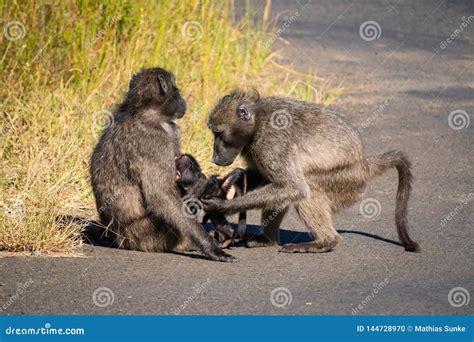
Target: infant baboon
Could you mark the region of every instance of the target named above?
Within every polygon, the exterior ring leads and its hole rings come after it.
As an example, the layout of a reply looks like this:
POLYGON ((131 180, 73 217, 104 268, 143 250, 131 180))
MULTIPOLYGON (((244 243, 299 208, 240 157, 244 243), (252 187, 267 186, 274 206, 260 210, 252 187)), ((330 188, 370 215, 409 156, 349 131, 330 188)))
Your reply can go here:
MULTIPOLYGON (((183 197, 200 199, 209 198, 218 198, 226 200, 232 199, 245 193, 247 185, 245 170, 238 168, 232 171, 228 175, 222 177, 215 175, 208 178, 203 174, 199 164, 195 158, 189 154, 185 154, 176 159, 177 181, 177 185, 183 197)), ((239 212, 238 228, 235 232, 223 213, 206 212, 203 218, 203 224, 211 221, 213 228, 210 233, 219 243, 220 247, 227 247, 234 239, 243 237, 246 227, 246 212, 239 212)))
POLYGON ((279 226, 290 204, 294 204, 299 215, 316 237, 315 242, 284 245, 279 249, 283 252, 328 252, 341 240, 332 223, 331 214, 357 201, 369 180, 391 168, 398 169, 399 178, 396 202, 396 224, 400 241, 407 251, 419 251, 419 245, 410 238, 407 231, 407 203, 409 198, 412 177, 409 162, 402 152, 392 151, 380 155, 366 157, 359 135, 342 118, 319 105, 291 99, 274 97, 262 98, 257 94, 251 95, 239 91, 235 91, 220 100, 210 114, 208 124, 215 136, 213 162, 222 166, 230 165, 239 153, 246 161, 250 170, 261 175, 269 184, 231 201, 225 201, 213 198, 203 200, 205 210, 231 213, 258 208, 262 208, 262 223, 264 234, 256 236, 247 242, 249 247, 277 244, 279 226))
POLYGON ((185 115, 186 105, 176 85, 175 78, 172 74, 161 68, 143 69, 131 78, 128 93, 113 115, 113 125, 105 129, 92 155, 90 170, 93 190, 101 222, 116 234, 116 244, 121 248, 153 252, 179 252, 196 250, 209 259, 219 261, 235 261, 236 259, 221 250, 217 244, 195 220, 186 217, 182 210, 182 202, 175 183, 176 172, 175 158, 180 155, 179 129, 173 121, 185 115))

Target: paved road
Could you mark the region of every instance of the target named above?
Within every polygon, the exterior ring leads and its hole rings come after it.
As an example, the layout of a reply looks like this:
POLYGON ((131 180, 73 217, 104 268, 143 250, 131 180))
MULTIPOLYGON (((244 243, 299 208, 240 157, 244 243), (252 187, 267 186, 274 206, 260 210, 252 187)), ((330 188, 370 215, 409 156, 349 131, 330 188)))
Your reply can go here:
MULTIPOLYGON (((314 314, 473 314, 473 303, 456 308, 448 302, 448 292, 459 286, 474 296, 473 245, 473 124, 458 130, 450 128, 448 116, 452 111, 463 110, 472 118, 474 114, 473 65, 474 20, 443 49, 439 46, 474 12, 472 1, 354 1, 330 0, 301 6, 297 3, 273 1, 273 13, 281 13, 278 26, 296 14, 296 18, 284 31, 275 46, 284 49, 284 62, 302 70, 313 67, 332 85, 343 82, 345 93, 332 107, 361 130, 369 153, 378 153, 393 148, 407 151, 413 161, 416 181, 409 212, 413 238, 422 245, 422 254, 407 253, 393 242, 396 238, 393 216, 397 174, 388 173, 373 183, 366 196, 380 202, 380 214, 372 219, 362 216, 357 205, 336 217, 335 224, 342 234, 343 241, 334 252, 323 254, 280 254, 273 248, 254 249, 234 248, 231 252, 242 261, 235 264, 214 263, 178 255, 142 253, 87 246, 85 258, 4 258, 0 260, 0 305, 14 297, 6 306, 6 314, 314 314), (105 286, 113 292, 113 304, 102 308, 92 303, 93 291, 105 286), (380 37, 371 41, 363 40, 359 33, 360 24, 374 20, 380 27, 380 37), (271 292, 282 287, 287 288, 276 297, 276 304, 288 304, 283 307, 272 305, 271 292)), ((284 222, 283 241, 294 239, 296 231, 301 231, 300 240, 307 238, 305 229, 293 213, 284 222)), ((461 112, 450 126, 463 125, 461 112)), ((98 303, 108 303, 105 295, 98 297, 98 303)), ((254 214, 252 222, 258 223, 254 214)))

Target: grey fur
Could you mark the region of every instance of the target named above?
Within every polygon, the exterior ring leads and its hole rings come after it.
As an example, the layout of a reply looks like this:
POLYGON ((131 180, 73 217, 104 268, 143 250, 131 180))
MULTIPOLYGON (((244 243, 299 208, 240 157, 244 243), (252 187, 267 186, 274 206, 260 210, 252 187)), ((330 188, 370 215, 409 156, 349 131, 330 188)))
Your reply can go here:
POLYGON ((219 261, 235 261, 236 259, 221 250, 216 243, 196 221, 185 216, 182 210, 182 203, 175 183, 176 171, 174 159, 180 154, 179 129, 173 121, 184 116, 186 105, 179 92, 172 74, 161 68, 143 69, 132 77, 127 95, 114 114, 114 124, 105 129, 92 155, 90 169, 93 190, 101 222, 116 233, 116 245, 121 248, 150 252, 183 252, 196 250, 209 259, 219 261))
POLYGON ((235 91, 221 99, 209 115, 208 125, 215 135, 213 162, 222 166, 231 164, 239 153, 246 162, 250 171, 261 176, 268 184, 232 201, 204 200, 205 209, 230 213, 259 208, 263 210, 263 221, 270 224, 263 225, 264 235, 255 237, 247 244, 251 247, 277 244, 278 229, 288 207, 294 204, 299 215, 316 237, 314 242, 281 246, 282 252, 328 252, 341 240, 332 223, 332 214, 355 203, 361 196, 368 180, 395 166, 399 173, 399 185, 397 194, 396 223, 401 243, 407 251, 419 251, 419 245, 408 236, 406 219, 411 180, 410 164, 402 152, 393 151, 374 157, 366 156, 358 133, 339 116, 319 105, 291 99, 274 97, 262 98, 257 94, 249 94, 239 91, 235 91), (290 122, 288 127, 275 127, 275 113, 287 115, 290 122), (250 111, 250 118, 241 119, 242 107, 250 111), (272 220, 267 220, 272 213, 278 213, 272 220))

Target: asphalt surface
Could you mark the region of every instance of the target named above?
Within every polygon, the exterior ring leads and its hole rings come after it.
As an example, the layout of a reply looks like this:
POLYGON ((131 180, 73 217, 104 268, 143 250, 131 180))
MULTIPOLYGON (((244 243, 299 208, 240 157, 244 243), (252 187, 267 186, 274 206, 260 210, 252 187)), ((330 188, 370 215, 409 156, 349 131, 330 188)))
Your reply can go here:
MULTIPOLYGON (((283 254, 272 248, 234 248, 229 252, 240 259, 239 263, 216 263, 180 255, 144 253, 89 246, 85 247, 86 257, 74 258, 12 257, 0 258, 0 308, 3 314, 200 314, 208 315, 237 314, 323 314, 401 314, 472 314, 474 289, 473 252, 473 122, 466 128, 456 111, 456 119, 448 120, 449 113, 459 110, 465 111, 470 121, 474 114, 473 64, 474 48, 474 19, 442 50, 441 45, 474 11, 473 1, 319 1, 306 5, 293 2, 273 1, 273 15, 280 14, 277 27, 283 27, 284 21, 294 16, 275 43, 276 49, 282 49, 282 62, 302 70, 315 69, 331 86, 343 82, 344 94, 331 107, 360 129, 369 155, 393 149, 405 150, 413 161, 416 179, 409 209, 412 238, 421 244, 422 254, 407 253, 398 245, 393 216, 397 177, 395 172, 388 172, 370 185, 365 197, 379 201, 380 206, 374 218, 362 215, 358 204, 335 217, 335 225, 344 238, 336 250, 325 254, 283 254), (359 30, 361 23, 374 20, 380 27, 380 37, 370 41, 362 40, 359 30), (449 291, 458 293, 449 303, 449 291)), ((283 223, 282 242, 308 239, 307 230, 292 211, 283 223)), ((251 222, 258 225, 258 214, 251 214, 251 222)))

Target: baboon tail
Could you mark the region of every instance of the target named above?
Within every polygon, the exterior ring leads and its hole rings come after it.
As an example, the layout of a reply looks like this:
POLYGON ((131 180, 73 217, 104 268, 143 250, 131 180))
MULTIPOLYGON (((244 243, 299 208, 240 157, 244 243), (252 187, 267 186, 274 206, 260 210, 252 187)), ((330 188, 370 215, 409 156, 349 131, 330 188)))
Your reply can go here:
POLYGON ((415 252, 421 251, 419 245, 410 238, 408 233, 407 210, 408 202, 411 190, 412 175, 411 170, 411 164, 403 152, 393 150, 380 155, 368 157, 369 165, 370 178, 373 178, 382 174, 387 170, 393 168, 397 169, 399 177, 396 200, 395 219, 399 239, 406 251, 415 252))

